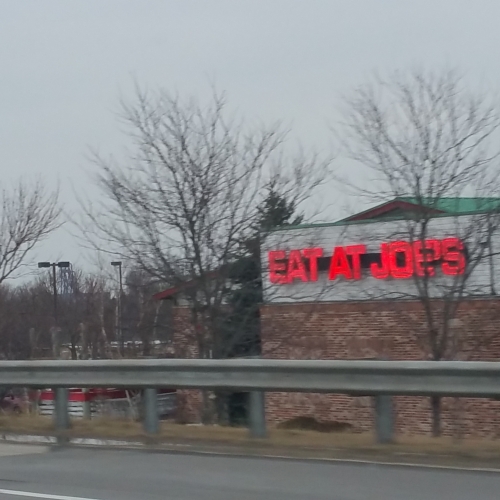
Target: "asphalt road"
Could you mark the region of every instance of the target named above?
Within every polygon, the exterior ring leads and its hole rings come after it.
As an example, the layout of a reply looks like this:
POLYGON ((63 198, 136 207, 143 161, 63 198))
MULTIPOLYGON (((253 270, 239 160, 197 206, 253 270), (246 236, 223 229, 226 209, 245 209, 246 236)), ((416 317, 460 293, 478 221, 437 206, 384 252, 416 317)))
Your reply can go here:
POLYGON ((0 500, 12 500, 26 498, 43 498, 57 500, 89 499, 98 500, 327 500, 498 500, 500 496, 500 473, 455 471, 451 470, 282 460, 181 454, 169 454, 135 451, 111 451, 100 449, 45 449, 41 447, 0 444, 0 500))

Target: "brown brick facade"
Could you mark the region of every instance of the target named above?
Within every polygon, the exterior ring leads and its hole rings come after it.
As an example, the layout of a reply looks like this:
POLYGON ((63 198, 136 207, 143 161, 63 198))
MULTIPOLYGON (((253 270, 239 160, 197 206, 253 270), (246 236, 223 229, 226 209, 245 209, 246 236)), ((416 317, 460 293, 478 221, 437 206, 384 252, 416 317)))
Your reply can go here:
MULTIPOLYGON (((264 305, 261 309, 262 341, 263 357, 275 359, 374 359, 382 357, 391 360, 421 360, 430 358, 425 318, 419 302, 374 301, 370 302, 354 302, 264 305)), ((336 394, 268 393, 266 400, 267 422, 273 424, 299 416, 312 416, 321 421, 335 421, 350 423, 355 431, 368 431, 373 429, 374 419, 371 397, 352 397, 336 394)), ((500 299, 479 299, 462 303, 456 316, 454 334, 460 341, 460 352, 449 353, 448 359, 500 361, 500 299)), ((500 435, 500 402, 488 399, 444 398, 442 404, 442 426, 444 434, 451 435, 457 434, 496 437, 500 435)), ((394 397, 396 432, 407 434, 429 434, 431 428, 430 399, 419 397, 394 397)), ((198 353, 194 331, 191 325, 188 308, 179 307, 174 310, 174 356, 181 358, 196 358, 198 353)), ((200 422, 202 410, 201 390, 179 391, 177 419, 183 422, 200 422)))
MULTIPOLYGON (((428 338, 423 310, 418 302, 373 301, 332 303, 265 305, 261 309, 263 355, 267 358, 280 359, 372 359, 382 357, 391 360, 416 360, 429 359, 428 338)), ((314 416, 317 420, 347 422, 357 431, 373 430, 373 415, 371 398, 336 395, 272 393, 267 395, 266 408, 268 421, 274 423, 300 416, 314 416)), ((481 360, 500 360, 500 328, 498 310, 500 303, 498 299, 463 301, 454 320, 453 334, 457 341, 457 351, 448 353, 448 359, 481 360)), ((500 402, 487 399, 445 398, 442 405, 442 425, 444 433, 495 437, 500 434, 500 402)), ((395 397, 396 428, 399 433, 414 434, 428 434, 431 428, 430 399, 418 397, 395 397)))
MULTIPOLYGON (((191 312, 189 307, 175 307, 173 310, 173 343, 174 357, 189 359, 195 359, 199 357, 199 353, 198 342, 201 329, 197 330, 193 327, 191 312)), ((179 390, 177 393, 177 405, 176 420, 181 423, 200 423, 202 420, 203 406, 203 391, 199 390, 179 390)), ((215 410, 214 405, 214 393, 208 390, 205 394, 207 397, 208 414, 213 414, 215 410)))
MULTIPOLYGON (((175 307, 173 311, 173 339, 174 357, 181 358, 193 359, 198 357, 198 351, 197 338, 192 323, 191 313, 189 307, 175 307)), ((177 405, 176 420, 181 423, 197 423, 201 421, 202 407, 202 395, 200 390, 179 390, 177 393, 177 405)))

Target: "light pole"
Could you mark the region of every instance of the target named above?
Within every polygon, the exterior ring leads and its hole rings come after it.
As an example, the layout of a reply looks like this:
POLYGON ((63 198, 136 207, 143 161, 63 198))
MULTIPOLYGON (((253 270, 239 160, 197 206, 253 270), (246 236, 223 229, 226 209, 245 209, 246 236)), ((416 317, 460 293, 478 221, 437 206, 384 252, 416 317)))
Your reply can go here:
MULTIPOLYGON (((60 359, 60 351, 61 343, 60 332, 57 326, 58 313, 57 308, 57 284, 56 267, 61 268, 70 268, 70 262, 66 261, 57 262, 38 262, 38 268, 52 268, 53 303, 54 324, 52 332, 52 340, 53 354, 55 359, 60 359)), ((61 429, 65 429, 69 427, 68 400, 68 389, 59 387, 52 390, 55 398, 54 403, 54 418, 56 422, 56 428, 61 429)))
POLYGON ((38 262, 38 268, 48 268, 52 267, 52 275, 53 297, 53 305, 54 323, 54 327, 57 327, 57 318, 58 314, 57 308, 58 304, 57 299, 57 286, 56 267, 62 268, 66 268, 70 267, 70 262, 66 261, 56 262, 58 263, 42 262, 38 262))
POLYGON ((110 263, 113 267, 117 267, 119 272, 119 285, 118 308, 118 334, 120 345, 120 353, 123 357, 124 353, 124 344, 122 324, 122 300, 123 290, 122 267, 122 261, 114 261, 110 263))

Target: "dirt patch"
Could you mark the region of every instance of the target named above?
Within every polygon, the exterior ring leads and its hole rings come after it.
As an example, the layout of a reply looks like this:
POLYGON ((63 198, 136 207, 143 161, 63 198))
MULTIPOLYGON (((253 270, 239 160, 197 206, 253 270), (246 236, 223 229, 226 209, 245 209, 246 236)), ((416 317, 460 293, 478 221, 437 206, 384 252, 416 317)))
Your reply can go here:
POLYGON ((280 423, 277 427, 278 429, 299 430, 310 430, 318 432, 339 432, 352 431, 353 425, 347 422, 327 421, 318 421, 313 417, 301 416, 280 423))

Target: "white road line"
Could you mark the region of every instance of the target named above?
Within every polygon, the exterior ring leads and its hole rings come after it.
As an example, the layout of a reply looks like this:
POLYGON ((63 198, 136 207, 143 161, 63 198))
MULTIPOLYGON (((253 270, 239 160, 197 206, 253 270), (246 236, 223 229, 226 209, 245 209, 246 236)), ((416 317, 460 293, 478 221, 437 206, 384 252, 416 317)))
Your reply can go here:
POLYGON ((0 494, 30 498, 36 498, 54 500, 98 500, 98 499, 78 497, 62 495, 58 495, 30 492, 20 491, 14 490, 0 489, 0 494))

